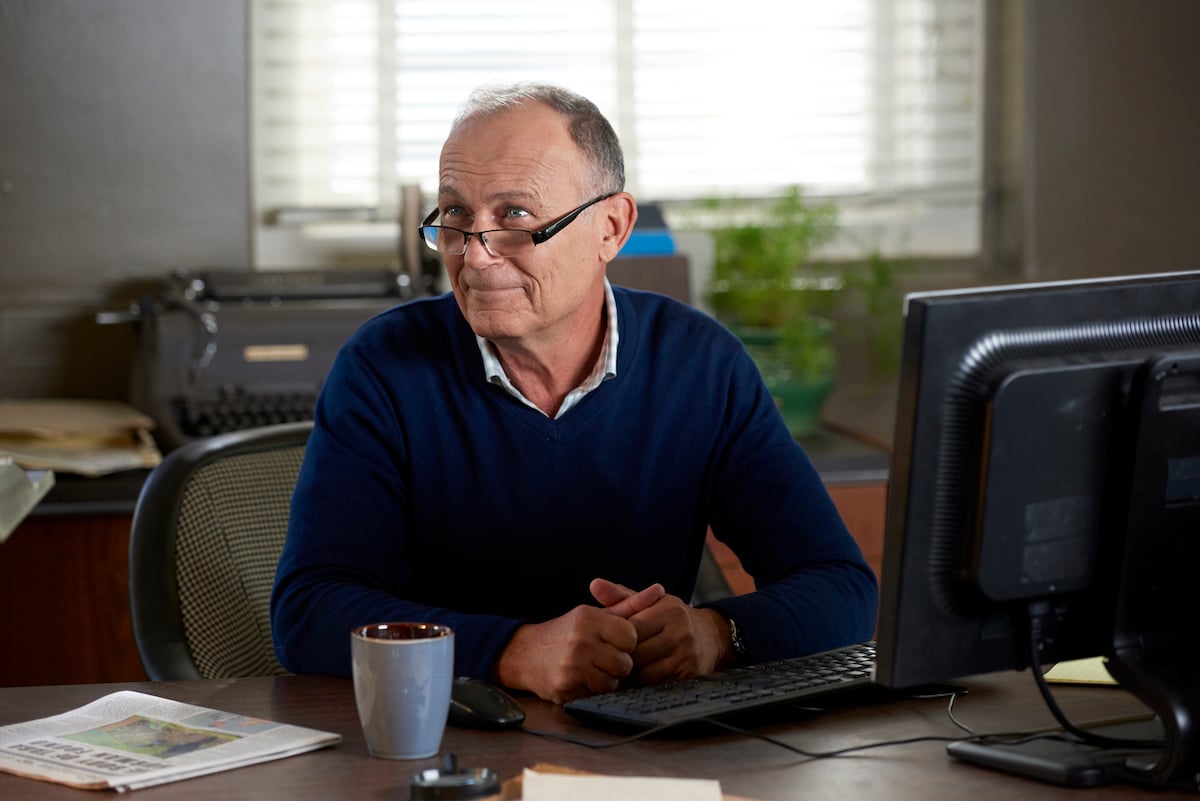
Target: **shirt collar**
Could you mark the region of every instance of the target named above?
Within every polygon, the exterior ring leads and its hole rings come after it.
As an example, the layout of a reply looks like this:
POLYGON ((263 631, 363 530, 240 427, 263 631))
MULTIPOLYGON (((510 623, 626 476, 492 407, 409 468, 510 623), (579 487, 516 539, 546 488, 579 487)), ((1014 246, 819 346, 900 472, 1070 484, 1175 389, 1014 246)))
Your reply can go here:
MULTIPOLYGON (((607 324, 603 346, 593 370, 580 386, 568 393, 556 414, 556 419, 561 416, 584 396, 609 379, 615 377, 617 368, 617 351, 619 335, 615 297, 610 283, 606 276, 604 283, 607 324)), ((475 338, 482 358, 485 378, 490 383, 498 385, 532 408, 538 408, 524 396, 507 375, 490 342, 477 334, 475 338)))

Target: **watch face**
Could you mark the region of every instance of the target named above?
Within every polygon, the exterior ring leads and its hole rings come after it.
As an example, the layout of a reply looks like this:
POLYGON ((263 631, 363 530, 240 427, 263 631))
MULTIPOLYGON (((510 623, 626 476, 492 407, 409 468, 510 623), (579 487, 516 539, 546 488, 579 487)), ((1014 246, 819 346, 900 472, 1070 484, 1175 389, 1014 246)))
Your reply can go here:
POLYGON ((738 658, 744 657, 746 651, 744 641, 739 628, 734 620, 729 618, 731 646, 733 651, 738 658))

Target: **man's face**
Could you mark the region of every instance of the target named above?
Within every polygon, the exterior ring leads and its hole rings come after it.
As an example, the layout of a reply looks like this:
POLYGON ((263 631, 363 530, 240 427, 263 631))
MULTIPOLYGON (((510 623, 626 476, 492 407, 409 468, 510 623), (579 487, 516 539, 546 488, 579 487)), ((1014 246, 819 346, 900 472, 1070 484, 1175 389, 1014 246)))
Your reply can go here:
MULTIPOLYGON (((441 152, 439 200, 441 224, 469 231, 509 228, 540 230, 589 199, 589 169, 581 152, 572 140, 562 117, 541 104, 529 103, 514 110, 463 123, 450 135, 441 152)), ((558 337, 590 334, 602 304, 604 267, 613 254, 605 244, 605 232, 609 225, 603 201, 589 209, 551 239, 520 258, 492 256, 476 237, 471 237, 465 255, 444 257, 454 295, 464 315, 476 334, 501 344, 554 342, 558 337)))

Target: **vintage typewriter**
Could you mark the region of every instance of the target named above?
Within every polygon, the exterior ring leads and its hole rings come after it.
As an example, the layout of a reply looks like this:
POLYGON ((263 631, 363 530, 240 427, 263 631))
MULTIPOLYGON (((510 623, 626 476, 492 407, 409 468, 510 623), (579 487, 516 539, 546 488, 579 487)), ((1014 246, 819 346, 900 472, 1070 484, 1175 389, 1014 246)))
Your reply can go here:
POLYGON ((269 424, 309 419, 318 393, 339 348, 360 324, 383 310, 427 292, 414 286, 409 275, 384 269, 348 269, 274 272, 213 269, 200 271, 178 271, 165 280, 158 296, 143 299, 130 313, 98 316, 99 323, 131 321, 136 329, 137 348, 133 370, 132 403, 156 421, 155 439, 165 452, 200 437, 269 424))

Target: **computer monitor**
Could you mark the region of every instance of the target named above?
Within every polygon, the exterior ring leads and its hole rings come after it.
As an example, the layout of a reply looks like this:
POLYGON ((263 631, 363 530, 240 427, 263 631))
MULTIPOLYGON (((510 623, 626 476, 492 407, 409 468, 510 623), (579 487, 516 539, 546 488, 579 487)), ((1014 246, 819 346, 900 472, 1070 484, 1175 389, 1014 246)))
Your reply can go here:
MULTIPOLYGON (((1136 775, 1195 787, 1200 766, 1200 674, 1194 585, 1200 581, 1200 272, 1135 276, 915 294, 907 298, 899 397, 889 486, 876 679, 887 686, 905 687, 991 672, 1032 668, 1066 659, 1103 655, 1113 676, 1155 712, 1166 740, 1136 775)), ((1040 760, 1001 753, 980 760, 1019 771, 1040 760)))

